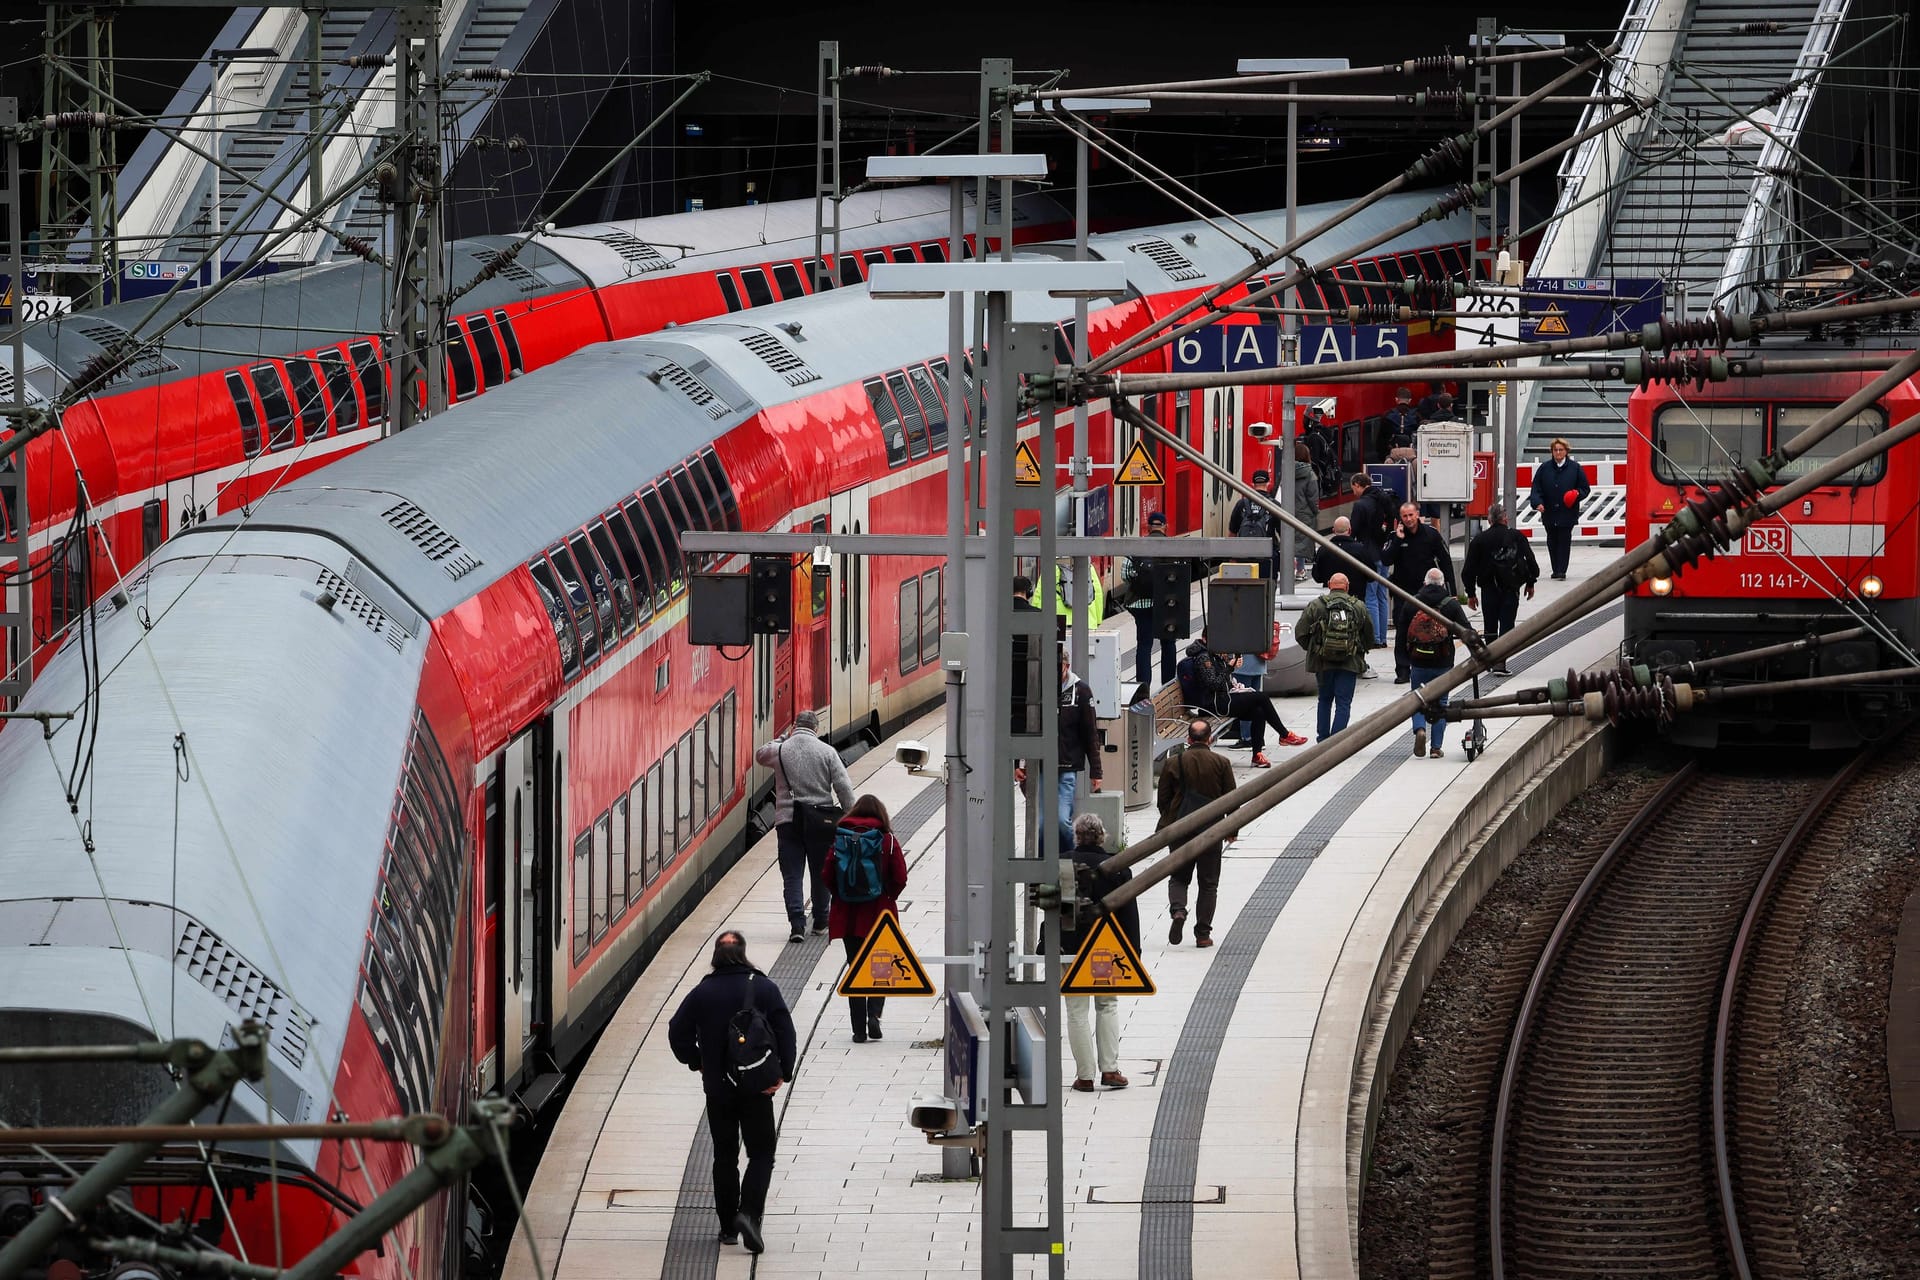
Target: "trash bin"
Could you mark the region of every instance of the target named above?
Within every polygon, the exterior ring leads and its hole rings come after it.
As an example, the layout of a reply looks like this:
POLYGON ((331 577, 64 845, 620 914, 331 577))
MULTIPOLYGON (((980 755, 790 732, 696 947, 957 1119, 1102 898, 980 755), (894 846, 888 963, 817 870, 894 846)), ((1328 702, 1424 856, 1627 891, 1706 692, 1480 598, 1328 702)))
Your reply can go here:
POLYGON ((1156 728, 1154 713, 1150 703, 1129 708, 1123 714, 1125 729, 1124 757, 1125 777, 1125 809, 1137 809, 1151 804, 1155 797, 1153 769, 1156 728))

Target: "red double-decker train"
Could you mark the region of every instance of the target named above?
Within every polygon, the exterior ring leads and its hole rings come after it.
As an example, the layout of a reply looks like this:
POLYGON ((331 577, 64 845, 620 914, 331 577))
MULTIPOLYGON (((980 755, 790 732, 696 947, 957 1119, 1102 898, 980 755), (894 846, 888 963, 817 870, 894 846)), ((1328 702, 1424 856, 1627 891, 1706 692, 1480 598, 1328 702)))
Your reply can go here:
MULTIPOLYGON (((1916 665, 1912 648, 1920 639, 1920 443, 1909 439, 1748 529, 1736 544, 1674 576, 1639 586, 1626 601, 1627 650, 1636 661, 1672 668, 1791 641, 1849 632, 1857 635, 1790 653, 1715 668, 1715 680, 1758 681, 1871 671, 1916 665)), ((1730 472, 1765 457, 1874 380, 1873 372, 1767 374, 1701 385, 1653 385, 1630 396, 1626 530, 1629 545, 1637 545, 1730 472)), ((1863 686, 1730 700, 1678 717, 1667 730, 1678 740, 1703 747, 1726 743, 1840 746, 1875 736, 1912 695, 1900 689, 1863 686)), ((1920 387, 1910 378, 1868 405, 1780 475, 1790 481, 1920 411, 1920 387)), ((1800 342, 1770 345, 1764 353, 1797 357, 1858 354, 1857 349, 1824 349, 1800 342)))
MULTIPOLYGON (((851 286, 585 349, 174 535, 72 630, 25 701, 25 712, 85 709, 86 723, 9 724, 0 743, 0 1041, 62 1042, 192 1036, 217 1044, 245 1019, 269 1029, 269 1081, 235 1091, 231 1118, 372 1118, 426 1110, 461 1119, 477 1093, 517 1094, 577 1060, 666 935, 741 854, 772 785, 751 749, 809 708, 842 746, 885 733, 939 696, 944 561, 893 555, 793 566, 793 629, 736 656, 688 643, 686 577, 743 559, 684 553, 685 530, 934 533, 944 528, 945 472, 973 424, 946 400, 947 308, 939 303, 877 302, 851 286)), ((222 1150, 219 1185, 203 1195, 143 1184, 135 1199, 251 1256, 300 1256, 409 1169, 408 1148, 299 1141, 222 1150)), ((1245 249, 1206 224, 1095 237, 1094 252, 1127 265, 1131 296, 1090 316, 1088 344, 1102 353, 1246 263, 1245 249)), ((0 1076, 0 1112, 68 1123, 135 1119, 172 1085, 166 1074, 71 1067, 55 1086, 18 1072, 0 1076)), ((1181 532, 1220 526, 1233 496, 1173 465, 1166 492, 1097 488, 1095 532, 1138 533, 1152 509, 1173 509, 1181 532)), ((1158 397, 1150 409, 1205 451, 1244 472, 1260 461, 1239 390, 1158 397)), ((397 1227, 360 1272, 398 1279, 454 1271, 459 1213, 441 1202, 397 1227)), ((1309 250, 1326 257, 1428 206, 1425 195, 1385 200, 1309 250)), ((1438 253, 1460 270, 1467 219, 1459 215, 1382 246, 1381 255, 1438 253)), ((0 1152, 0 1185, 14 1180, 35 1204, 61 1173, 33 1156, 0 1152)), ((1089 429, 1096 461, 1110 464, 1121 441, 1110 413, 1096 406, 1089 429)), ((1019 318, 1057 324, 1066 350, 1067 304, 1036 298, 1019 318)), ((87 1277, 112 1268, 77 1240, 67 1257, 87 1277)), ((1028 416, 1022 434, 1054 429, 1065 457, 1071 426, 1028 416)), ((1164 348, 1134 359, 1127 372, 1164 371, 1164 348)), ((1277 237, 1280 214, 1246 219, 1277 237)))

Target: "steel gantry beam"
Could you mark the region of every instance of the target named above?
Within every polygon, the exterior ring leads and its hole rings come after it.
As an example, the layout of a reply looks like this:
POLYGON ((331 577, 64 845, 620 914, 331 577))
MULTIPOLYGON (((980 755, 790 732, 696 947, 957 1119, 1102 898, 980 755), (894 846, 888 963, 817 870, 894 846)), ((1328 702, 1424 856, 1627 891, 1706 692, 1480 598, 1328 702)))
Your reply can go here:
MULTIPOLYGON (((31 681, 31 576, 28 572, 29 525, 24 451, 0 458, 0 566, 11 564, 15 569, 0 579, 0 711, 9 710, 31 681)), ((14 296, 8 323, 5 375, 0 381, 0 426, 21 429, 28 409, 21 300, 23 275, 21 188, 17 98, 0 98, 0 165, 4 165, 5 191, 0 193, 0 208, 4 208, 8 275, 14 296)))
POLYGON ((88 121, 81 130, 48 128, 42 136, 39 175, 39 227, 43 243, 37 257, 43 260, 65 260, 81 235, 86 237, 86 264, 97 269, 81 275, 81 283, 71 289, 76 308, 92 307, 117 300, 116 260, 118 251, 117 134, 107 123, 108 102, 114 94, 114 15, 117 5, 49 0, 44 9, 42 118, 49 120, 74 119, 88 121), (78 67, 84 74, 78 79, 58 74, 57 66, 78 67))
POLYGON ((389 318, 391 386, 397 410, 391 429, 403 430, 445 409, 447 402, 445 346, 446 280, 442 252, 442 196, 440 9, 436 2, 405 9, 397 14, 395 127, 402 143, 392 168, 389 250, 395 264, 391 313, 389 318))

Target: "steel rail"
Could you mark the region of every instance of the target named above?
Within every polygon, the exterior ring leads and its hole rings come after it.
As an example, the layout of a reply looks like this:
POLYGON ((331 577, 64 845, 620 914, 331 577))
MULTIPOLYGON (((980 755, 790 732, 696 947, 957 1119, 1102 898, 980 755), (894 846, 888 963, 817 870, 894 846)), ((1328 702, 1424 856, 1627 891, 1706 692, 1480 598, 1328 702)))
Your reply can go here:
POLYGON ((1752 939, 1762 914, 1772 898, 1775 885, 1813 825, 1823 818, 1831 801, 1852 784, 1876 753, 1871 746, 1858 751, 1847 765, 1838 771, 1791 828, 1766 866, 1749 899, 1730 952, 1721 988, 1715 1027, 1710 1103, 1716 1179, 1729 1260, 1739 1280, 1752 1280, 1753 1274, 1741 1228, 1729 1151, 1727 1088, 1734 1007, 1752 939))
POLYGON ((1491 1280, 1505 1280, 1502 1203, 1504 1150, 1521 1055, 1552 967, 1566 942, 1574 923, 1622 853, 1679 794, 1691 786, 1698 772, 1698 760, 1690 760, 1640 809, 1603 852, 1563 910, 1538 959, 1510 1033, 1493 1120, 1488 1179, 1488 1214, 1491 1280))

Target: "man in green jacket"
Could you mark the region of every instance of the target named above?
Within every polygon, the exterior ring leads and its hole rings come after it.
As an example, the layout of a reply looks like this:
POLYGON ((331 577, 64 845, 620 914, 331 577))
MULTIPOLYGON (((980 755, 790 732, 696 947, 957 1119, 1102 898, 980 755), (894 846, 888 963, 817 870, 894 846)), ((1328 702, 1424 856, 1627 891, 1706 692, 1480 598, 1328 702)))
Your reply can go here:
POLYGON ((1294 628, 1309 672, 1316 674, 1319 692, 1316 741, 1321 741, 1347 727, 1357 677, 1366 670, 1366 652, 1371 634, 1371 620, 1364 603, 1349 594, 1349 578, 1342 572, 1330 576, 1326 593, 1308 605, 1294 628))

